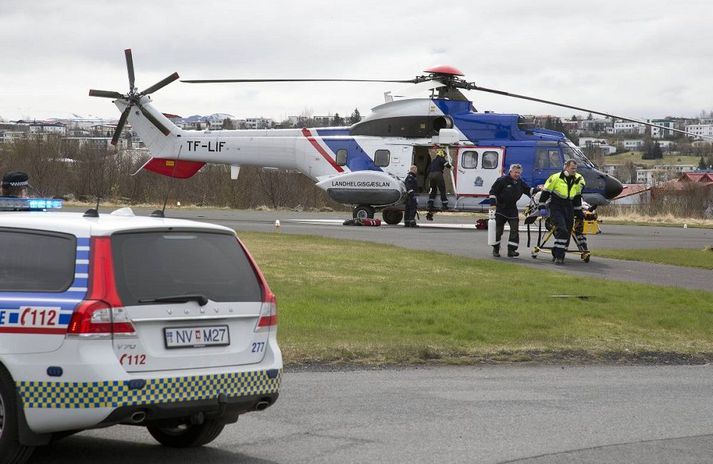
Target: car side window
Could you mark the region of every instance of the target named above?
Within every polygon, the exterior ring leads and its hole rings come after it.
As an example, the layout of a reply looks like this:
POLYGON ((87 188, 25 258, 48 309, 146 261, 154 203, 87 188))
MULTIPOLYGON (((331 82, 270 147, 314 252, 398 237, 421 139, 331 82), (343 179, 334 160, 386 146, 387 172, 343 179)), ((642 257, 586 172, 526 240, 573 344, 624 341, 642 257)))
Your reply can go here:
POLYGON ((347 163, 347 150, 345 149, 338 149, 336 153, 336 164, 340 166, 345 166, 347 163))
POLYGON ((498 166, 498 161, 499 157, 497 152, 493 151, 485 151, 482 156, 482 169, 496 169, 498 166))
POLYGON ((374 161, 375 165, 381 167, 385 167, 389 165, 390 161, 390 151, 388 150, 381 149, 376 151, 374 157, 374 161))
POLYGON ((466 151, 461 154, 461 168, 466 169, 473 169, 477 168, 478 163, 477 152, 473 151, 466 151))
POLYGON ((76 239, 73 235, 31 230, 5 229, 0 229, 0 287, 0 291, 57 292, 64 292, 69 288, 74 280, 74 275, 76 259, 76 239))

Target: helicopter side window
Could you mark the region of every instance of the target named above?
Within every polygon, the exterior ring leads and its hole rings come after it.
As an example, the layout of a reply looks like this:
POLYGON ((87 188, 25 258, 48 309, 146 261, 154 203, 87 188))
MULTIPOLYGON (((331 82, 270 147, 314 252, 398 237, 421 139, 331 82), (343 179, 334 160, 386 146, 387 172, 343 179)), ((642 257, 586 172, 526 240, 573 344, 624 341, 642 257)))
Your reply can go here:
POLYGON ((535 169, 558 169, 562 166, 562 162, 560 158, 559 149, 553 149, 541 148, 537 150, 535 164, 535 169))
POLYGON ((477 168, 478 160, 477 156, 477 152, 473 151, 467 151, 462 153, 461 158, 461 162, 460 166, 464 169, 473 169, 477 168))
POLYGON ((376 151, 374 155, 374 163, 379 167, 385 167, 389 165, 390 161, 390 151, 382 149, 376 151))
POLYGON ((499 157, 497 152, 493 151, 485 151, 482 156, 482 169, 496 169, 498 166, 498 159, 499 157))
POLYGON ((338 149, 336 153, 336 164, 340 166, 345 166, 347 163, 347 150, 345 149, 338 149))

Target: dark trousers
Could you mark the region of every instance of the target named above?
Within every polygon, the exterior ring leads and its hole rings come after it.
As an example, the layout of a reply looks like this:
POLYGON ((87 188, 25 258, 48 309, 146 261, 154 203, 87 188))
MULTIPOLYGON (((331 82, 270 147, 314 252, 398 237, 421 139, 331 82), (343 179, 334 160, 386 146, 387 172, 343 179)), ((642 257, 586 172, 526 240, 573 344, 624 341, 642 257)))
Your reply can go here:
POLYGON ((507 222, 510 228, 508 243, 508 251, 516 251, 519 245, 519 220, 517 217, 509 218, 500 214, 496 213, 495 217, 496 225, 496 243, 494 246, 499 252, 501 238, 504 231, 504 226, 507 222))
POLYGON ((564 259, 571 235, 573 226, 573 219, 574 213, 571 204, 566 205, 556 204, 550 204, 550 215, 552 223, 555 227, 554 238, 555 238, 552 251, 554 258, 564 259))
POLYGON ((408 224, 412 222, 415 222, 415 218, 417 210, 417 201, 416 196, 412 194, 407 197, 405 206, 404 221, 405 224, 408 224))
POLYGON ((429 209, 433 209, 434 200, 438 192, 440 192, 440 197, 442 205, 444 208, 448 206, 448 201, 443 173, 439 172, 431 172, 428 177, 430 189, 429 196, 428 205, 429 209))

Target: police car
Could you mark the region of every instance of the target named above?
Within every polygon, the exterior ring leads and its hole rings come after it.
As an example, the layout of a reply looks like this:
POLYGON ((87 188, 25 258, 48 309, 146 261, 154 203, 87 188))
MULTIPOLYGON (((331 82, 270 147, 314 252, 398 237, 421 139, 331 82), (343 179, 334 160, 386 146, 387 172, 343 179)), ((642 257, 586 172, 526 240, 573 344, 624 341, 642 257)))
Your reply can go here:
POLYGON ((240 414, 265 409, 277 400, 282 370, 282 356, 276 340, 277 316, 276 300, 256 263, 231 228, 184 220, 135 216, 128 207, 109 214, 17 211, 61 207, 57 200, 0 198, 0 212, 0 431, 0 463, 24 462, 35 446, 48 443, 51 438, 82 430, 119 424, 143 425, 158 442, 170 447, 193 447, 208 443, 218 436, 225 424, 235 422, 240 414))

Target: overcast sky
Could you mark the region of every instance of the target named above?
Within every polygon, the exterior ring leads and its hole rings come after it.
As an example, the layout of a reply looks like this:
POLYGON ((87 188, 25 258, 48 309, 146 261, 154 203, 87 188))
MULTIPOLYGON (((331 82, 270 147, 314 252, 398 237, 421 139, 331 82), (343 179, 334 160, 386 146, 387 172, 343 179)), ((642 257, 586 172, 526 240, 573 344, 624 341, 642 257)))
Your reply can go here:
MULTIPOLYGON (((580 1, 527 0, 439 1, 403 0, 318 1, 160 0, 74 0, 54 1, 0 0, 0 115, 3 119, 65 117, 72 113, 117 118, 119 114, 109 99, 87 97, 90 88, 127 92, 128 84, 123 49, 132 48, 139 90, 176 71, 184 78, 336 78, 409 79, 436 64, 449 64, 463 71, 467 80, 488 87, 634 117, 695 116, 702 110, 713 111, 713 5, 710 1, 614 0, 580 1)), ((349 114, 357 106, 363 115, 383 100, 383 92, 400 88, 394 84, 188 84, 175 82, 152 95, 159 110, 184 116, 221 112, 240 117, 262 116, 280 119, 307 111, 317 114, 349 114)), ((505 97, 469 92, 478 110, 526 114, 555 114, 568 117, 573 111, 505 97)))

